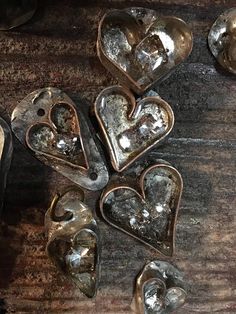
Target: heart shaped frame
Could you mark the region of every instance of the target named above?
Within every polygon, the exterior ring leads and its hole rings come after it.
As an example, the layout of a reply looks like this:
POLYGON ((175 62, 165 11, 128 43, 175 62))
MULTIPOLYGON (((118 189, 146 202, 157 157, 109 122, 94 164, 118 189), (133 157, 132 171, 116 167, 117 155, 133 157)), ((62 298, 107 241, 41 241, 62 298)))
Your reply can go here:
MULTIPOLYGON (((39 160, 48 165, 75 183, 89 190, 97 190, 101 189, 107 184, 109 177, 108 171, 104 161, 102 152, 92 130, 81 109, 72 102, 72 101, 65 93, 58 89, 49 87, 38 90, 30 94, 17 105, 12 114, 12 129, 16 136, 26 147, 30 149, 39 160)), ((80 101, 81 105, 84 102, 80 101)))
POLYGON ((103 192, 100 199, 100 208, 102 216, 109 224, 157 250, 160 253, 167 256, 173 256, 175 245, 175 235, 176 223, 183 186, 182 178, 179 172, 171 166, 165 163, 151 165, 143 171, 138 182, 132 177, 121 177, 117 179, 117 177, 112 178, 110 182, 103 192))
POLYGON ((147 263, 136 279, 135 292, 134 298, 132 303, 135 313, 154 313, 161 313, 159 314, 169 313, 176 310, 181 307, 185 303, 187 295, 186 289, 186 285, 183 274, 176 268, 168 262, 160 261, 151 261, 153 262, 147 263))
POLYGON ((102 131, 102 135, 108 148, 113 168, 118 172, 122 171, 154 146, 162 142, 171 131, 174 124, 174 114, 169 104, 158 96, 150 96, 140 99, 136 102, 135 98, 129 90, 120 86, 112 86, 103 90, 98 96, 95 102, 94 111, 102 131))
POLYGON ((100 274, 100 255, 101 251, 100 236, 97 224, 92 211, 84 202, 84 195, 81 190, 74 188, 69 188, 62 193, 58 193, 54 198, 45 216, 45 227, 48 238, 46 250, 48 255, 52 261, 65 276, 74 282, 79 289, 88 297, 91 298, 95 296, 97 290, 100 274))
POLYGON ((101 62, 119 81, 123 85, 131 89, 138 94, 142 94, 154 84, 163 79, 178 65, 188 57, 191 52, 193 43, 192 32, 184 21, 174 16, 160 17, 156 11, 144 8, 138 8, 135 7, 121 10, 113 10, 105 14, 100 22, 98 31, 97 48, 98 56, 101 62))

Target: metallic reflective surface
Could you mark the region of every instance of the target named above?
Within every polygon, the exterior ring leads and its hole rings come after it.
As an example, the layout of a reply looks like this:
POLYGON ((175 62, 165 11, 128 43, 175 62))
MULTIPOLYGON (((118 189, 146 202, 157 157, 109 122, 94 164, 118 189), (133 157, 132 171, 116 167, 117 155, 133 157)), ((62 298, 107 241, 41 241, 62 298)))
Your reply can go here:
POLYGON ((174 251, 175 228, 182 191, 183 185, 181 176, 176 169, 167 164, 162 163, 152 165, 143 171, 140 176, 139 181, 134 180, 135 176, 125 176, 111 180, 109 184, 103 192, 100 201, 100 207, 103 218, 110 224, 136 238, 155 249, 159 252, 167 256, 172 256, 174 251))
POLYGON ((52 202, 50 207, 45 216, 45 224, 46 232, 48 237, 47 252, 50 258, 63 274, 73 281, 76 285, 87 297, 91 297, 95 296, 99 279, 100 242, 98 229, 96 221, 93 216, 93 212, 88 206, 83 203, 83 196, 81 191, 77 189, 69 189, 62 194, 58 194, 52 202))
POLYGON ((95 113, 100 125, 104 137, 109 150, 111 161, 113 166, 116 171, 122 171, 144 153, 155 145, 159 143, 169 134, 173 127, 174 123, 174 115, 172 109, 164 100, 157 96, 148 96, 136 101, 132 93, 120 86, 113 86, 105 89, 98 96, 95 103, 95 113))
POLYGON ((30 19, 31 19, 35 12, 37 7, 37 0, 1 0, 0 3, 0 30, 7 30, 18 26, 25 23, 30 19))
POLYGON ((4 193, 6 185, 7 175, 10 167, 13 149, 12 142, 12 135, 11 130, 7 123, 4 119, 0 117, 0 214, 1 212, 4 195, 4 193))
POLYGON ((58 89, 54 88, 44 88, 30 94, 24 99, 20 103, 13 112, 12 117, 12 128, 18 139, 30 149, 38 159, 51 167, 75 183, 89 190, 98 190, 102 188, 107 184, 109 176, 108 171, 102 157, 102 153, 98 144, 94 137, 94 133, 80 108, 74 104, 70 98, 65 93, 58 89))
POLYGON ((192 35, 191 31, 185 22, 178 18, 174 17, 162 17, 158 16, 157 12, 149 9, 139 8, 130 8, 128 9, 111 11, 104 15, 100 23, 98 33, 97 48, 98 56, 105 67, 125 86, 130 88, 137 93, 140 94, 151 87, 154 83, 164 78, 176 66, 186 59, 192 50, 192 35))
POLYGON ((144 314, 165 314, 170 313, 178 309, 185 303, 187 295, 186 288, 186 284, 182 273, 172 265, 170 263, 162 261, 153 261, 145 265, 142 271, 138 276, 136 282, 135 293, 132 306, 135 313, 144 314))
POLYGON ((214 23, 209 33, 208 40, 209 46, 213 55, 215 56, 217 60, 221 65, 223 67, 231 73, 236 74, 236 7, 230 9, 226 11, 221 15, 218 18, 214 23))

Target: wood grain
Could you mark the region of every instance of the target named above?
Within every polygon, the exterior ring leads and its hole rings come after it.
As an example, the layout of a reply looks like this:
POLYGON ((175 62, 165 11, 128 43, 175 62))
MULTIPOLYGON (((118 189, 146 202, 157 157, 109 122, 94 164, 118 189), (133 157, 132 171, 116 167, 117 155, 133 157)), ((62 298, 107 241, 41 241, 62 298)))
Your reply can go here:
MULTIPOLYGON (((104 88, 117 82, 102 66, 96 56, 95 46, 98 22, 103 13, 110 8, 120 8, 130 6, 144 6, 159 10, 161 14, 179 16, 191 25, 194 35, 194 47, 191 56, 168 79, 157 86, 157 90, 163 98, 171 104, 176 117, 176 124, 167 143, 155 151, 156 157, 165 159, 173 164, 182 174, 184 181, 184 192, 177 227, 176 254, 171 261, 186 273, 189 283, 189 295, 187 304, 177 312, 181 314, 202 313, 236 313, 236 222, 235 218, 236 198, 236 139, 236 78, 222 70, 216 63, 208 49, 206 39, 210 26, 219 14, 235 4, 235 0, 172 0, 162 0, 134 1, 130 0, 90 1, 40 1, 39 10, 31 21, 13 31, 0 33, 0 101, 2 113, 10 115, 17 103, 27 94, 38 88, 49 86, 60 87, 76 101, 79 93, 92 104, 97 94, 104 88)), ((165 259, 140 243, 100 221, 103 245, 102 258, 102 273, 100 287, 96 299, 88 300, 58 273, 45 254, 46 241, 43 224, 44 214, 52 196, 57 190, 67 186, 70 182, 33 158, 23 146, 14 140, 14 156, 8 180, 5 203, 0 232, 0 313, 131 313, 130 304, 132 299, 134 279, 146 261, 157 258, 165 259)), ((99 193, 87 195, 88 203, 95 208, 99 193)))

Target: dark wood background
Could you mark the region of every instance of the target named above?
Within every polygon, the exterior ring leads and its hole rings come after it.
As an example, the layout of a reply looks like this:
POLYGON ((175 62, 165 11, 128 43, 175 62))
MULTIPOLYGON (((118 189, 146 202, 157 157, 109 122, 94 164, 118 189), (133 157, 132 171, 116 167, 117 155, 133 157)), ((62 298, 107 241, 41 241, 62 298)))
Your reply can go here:
MULTIPOLYGON (((236 313, 236 222, 235 218, 236 202, 236 164, 236 82, 235 77, 223 71, 216 63, 207 46, 207 37, 210 26, 220 13, 236 4, 235 0, 168 0, 130 1, 121 0, 79 1, 66 0, 62 1, 40 1, 40 6, 34 18, 26 24, 12 31, 0 33, 0 103, 3 115, 10 114, 18 102, 35 89, 47 86, 56 86, 68 93, 75 101, 80 94, 92 103, 102 88, 117 83, 100 63, 96 55, 95 44, 99 19, 106 10, 131 6, 144 6, 156 9, 162 14, 179 16, 191 25, 194 36, 194 46, 191 56, 164 82, 156 88, 161 96, 172 105, 176 118, 176 124, 167 143, 156 151, 157 158, 162 158, 172 163, 182 174, 184 181, 184 190, 177 227, 176 253, 171 261, 186 273, 189 283, 189 296, 186 305, 177 312, 181 314, 202 313, 236 313)), ((131 313, 130 304, 132 299, 134 278, 147 260, 164 259, 142 244, 100 221, 103 246, 101 283, 96 299, 90 301, 85 297, 58 273, 45 254, 46 239, 44 235, 44 214, 55 191, 67 186, 70 182, 38 161, 14 138, 14 155, 9 175, 0 233, 0 313, 131 313)), ((95 205, 94 196, 88 195, 88 204, 95 205)))

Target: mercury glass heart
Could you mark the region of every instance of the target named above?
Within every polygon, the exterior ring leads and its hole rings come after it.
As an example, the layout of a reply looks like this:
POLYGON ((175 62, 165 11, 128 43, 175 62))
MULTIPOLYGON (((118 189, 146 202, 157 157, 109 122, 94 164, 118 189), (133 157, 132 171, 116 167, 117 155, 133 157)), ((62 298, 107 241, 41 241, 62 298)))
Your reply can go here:
POLYGON ((113 86, 103 90, 96 99, 95 106, 95 113, 98 120, 109 150, 111 161, 113 166, 116 171, 122 171, 148 150, 160 142, 169 134, 173 127, 174 123, 174 115, 172 109, 164 100, 159 97, 146 97, 136 102, 134 96, 126 89, 120 86, 113 86))
POLYGON ((217 60, 225 69, 234 74, 236 74, 236 8, 231 8, 220 15, 214 23, 209 33, 208 40, 209 46, 212 53, 216 58, 217 60))
POLYGON ((47 246, 47 252, 50 258, 63 274, 74 282, 85 295, 92 298, 96 293, 99 277, 100 241, 98 229, 96 221, 90 208, 81 201, 81 193, 76 190, 69 190, 61 195, 57 195, 53 201, 51 206, 47 212, 45 218, 45 225, 49 240, 47 246))
POLYGON ((121 10, 113 10, 104 15, 99 25, 97 48, 98 55, 102 63, 120 82, 123 85, 130 88, 137 93, 140 94, 151 87, 156 82, 164 78, 179 64, 187 58, 192 49, 192 44, 193 40, 191 31, 185 22, 175 16, 160 17, 156 11, 143 8, 130 8, 121 10))
POLYGON ((168 262, 160 261, 153 261, 145 265, 142 271, 138 276, 136 282, 135 293, 132 306, 136 313, 145 314, 165 314, 170 313, 176 310, 181 307, 185 303, 187 294, 186 291, 186 285, 183 274, 176 268, 168 262))
POLYGON ((131 178, 121 179, 116 182, 111 182, 104 190, 100 200, 100 207, 102 215, 107 222, 117 228, 127 233, 162 253, 167 256, 172 256, 174 249, 175 227, 183 185, 181 176, 176 169, 166 164, 155 164, 144 170, 140 177, 138 185, 131 178))
POLYGON ((7 123, 4 119, 0 117, 0 213, 1 213, 4 196, 4 193, 6 185, 7 175, 9 170, 12 157, 13 148, 12 143, 12 136, 10 128, 7 123))
POLYGON ((102 188, 107 184, 109 175, 107 168, 102 156, 102 152, 91 128, 83 113, 79 107, 75 105, 69 97, 65 93, 58 89, 54 88, 44 88, 30 94, 20 102, 13 112, 12 117, 12 128, 15 134, 21 142, 25 144, 34 154, 37 158, 57 171, 75 183, 80 185, 85 188, 92 190, 98 190, 102 188))

